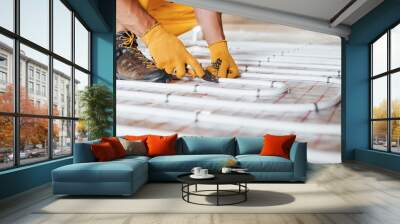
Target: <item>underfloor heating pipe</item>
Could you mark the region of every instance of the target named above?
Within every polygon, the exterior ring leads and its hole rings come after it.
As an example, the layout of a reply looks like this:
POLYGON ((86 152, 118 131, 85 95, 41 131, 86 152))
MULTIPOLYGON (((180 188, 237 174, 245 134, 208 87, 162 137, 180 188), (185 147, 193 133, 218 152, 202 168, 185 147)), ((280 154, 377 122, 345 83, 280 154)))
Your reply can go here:
POLYGON ((196 123, 204 122, 224 125, 241 126, 245 125, 249 128, 260 128, 281 131, 307 133, 321 134, 334 135, 340 135, 341 131, 341 126, 338 124, 329 124, 307 123, 287 121, 282 121, 252 118, 247 117, 215 114, 209 111, 187 111, 171 109, 150 107, 149 106, 135 105, 124 105, 118 105, 118 116, 122 118, 127 118, 131 117, 135 114, 145 114, 149 116, 166 117, 173 119, 189 121, 196 123))
MULTIPOLYGON (((280 95, 288 91, 288 87, 284 83, 280 82, 260 81, 267 84, 264 86, 259 86, 258 88, 246 89, 240 89, 222 88, 217 85, 215 87, 201 84, 197 84, 167 83, 168 84, 160 83, 155 83, 131 80, 127 81, 118 80, 117 87, 118 91, 125 89, 137 89, 147 91, 153 90, 158 91, 176 92, 191 93, 197 93, 214 95, 219 96, 233 96, 238 97, 243 96, 248 96, 257 98, 265 96, 273 96, 280 95)), ((226 80, 225 84, 226 83, 232 83, 236 82, 240 85, 240 82, 233 80, 226 80)), ((244 81, 244 82, 251 83, 257 83, 252 80, 244 81)))
POLYGON ((124 104, 130 104, 152 102, 169 104, 174 105, 183 105, 198 106, 206 108, 220 109, 221 108, 229 110, 259 112, 267 111, 270 112, 299 112, 318 111, 330 108, 338 104, 341 100, 340 92, 330 99, 313 103, 280 104, 260 102, 248 101, 221 100, 210 97, 184 96, 176 94, 172 92, 160 93, 153 93, 141 91, 135 91, 117 90, 117 98, 118 102, 124 101, 124 104))

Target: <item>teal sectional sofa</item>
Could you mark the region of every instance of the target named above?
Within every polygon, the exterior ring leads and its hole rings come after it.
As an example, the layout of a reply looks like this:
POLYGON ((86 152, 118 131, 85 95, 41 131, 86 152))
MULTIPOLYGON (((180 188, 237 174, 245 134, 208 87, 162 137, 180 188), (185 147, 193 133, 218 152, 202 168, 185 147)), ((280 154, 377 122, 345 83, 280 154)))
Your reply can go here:
POLYGON ((263 182, 302 182, 306 181, 307 159, 307 143, 295 142, 292 146, 289 159, 272 156, 258 156, 263 144, 263 137, 213 137, 186 136, 178 138, 176 146, 177 155, 151 157, 141 156, 128 156, 121 159, 105 162, 96 162, 89 146, 99 142, 95 141, 75 144, 74 163, 66 166, 60 167, 52 171, 53 194, 82 195, 132 195, 143 185, 148 182, 176 181, 176 177, 181 174, 190 172, 193 167, 199 166, 208 169, 212 172, 218 172, 230 160, 236 160, 241 167, 246 169, 256 177, 256 181, 263 182))

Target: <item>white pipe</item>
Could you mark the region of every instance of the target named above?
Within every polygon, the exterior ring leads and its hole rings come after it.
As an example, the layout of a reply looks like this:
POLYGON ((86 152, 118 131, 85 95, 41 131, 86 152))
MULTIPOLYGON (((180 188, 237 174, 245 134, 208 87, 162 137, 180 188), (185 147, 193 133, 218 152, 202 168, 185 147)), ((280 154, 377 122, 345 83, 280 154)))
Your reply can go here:
MULTIPOLYGON (((149 134, 162 135, 166 136, 167 135, 171 135, 176 133, 178 132, 173 130, 169 131, 167 130, 153 129, 145 128, 141 128, 134 126, 123 125, 117 124, 117 136, 130 135, 145 135, 149 134)), ((190 136, 191 134, 179 132, 179 135, 182 136, 190 136)))
MULTIPOLYGON (((328 60, 313 58, 312 59, 308 58, 304 58, 293 56, 295 57, 286 56, 288 57, 282 56, 272 56, 274 55, 266 56, 265 54, 261 56, 253 55, 248 55, 242 54, 244 55, 234 55, 233 58, 237 61, 244 61, 241 63, 246 63, 258 65, 264 65, 268 66, 270 62, 271 63, 282 63, 294 65, 311 66, 324 66, 328 67, 341 68, 341 60, 328 60)), ((196 54, 192 54, 204 63, 209 63, 210 61, 208 52, 207 54, 202 55, 196 54)))
MULTIPOLYGON (((157 83, 138 81, 131 80, 127 81, 121 80, 117 80, 117 88, 119 92, 121 89, 128 88, 141 89, 147 91, 149 90, 160 91, 181 92, 186 93, 196 93, 209 94, 219 96, 232 96, 236 97, 243 96, 257 97, 270 96, 280 95, 288 91, 287 85, 281 84, 275 84, 275 86, 270 87, 270 84, 267 84, 267 87, 260 88, 246 89, 242 89, 220 88, 222 87, 217 85, 213 86, 206 86, 205 83, 201 84, 194 84, 196 85, 177 83, 157 83)), ((225 80, 225 83, 232 83, 237 81, 225 80)), ((248 85, 250 83, 257 84, 252 81, 247 81, 248 85)), ((224 83, 224 81, 221 82, 224 83)))
POLYGON ((260 77, 261 76, 266 73, 267 74, 279 74, 306 75, 312 76, 329 77, 337 77, 341 76, 339 71, 335 72, 318 71, 314 71, 297 69, 280 69, 264 67, 248 66, 239 66, 239 69, 244 72, 260 73, 260 77))
POLYGON ((226 125, 233 126, 241 126, 245 125, 249 128, 256 128, 291 132, 308 133, 334 135, 340 135, 341 129, 340 125, 336 124, 327 124, 307 123, 261 119, 238 116, 222 115, 214 114, 208 111, 185 111, 173 109, 158 108, 136 105, 117 105, 118 115, 120 117, 129 119, 134 114, 145 114, 149 116, 157 116, 165 117, 176 120, 183 120, 196 123, 202 123, 202 122, 218 124, 222 126, 226 125))
POLYGON ((335 77, 325 76, 320 76, 300 75, 292 75, 284 74, 286 75, 278 74, 265 74, 255 73, 243 72, 245 73, 241 73, 241 78, 253 78, 259 80, 259 79, 263 80, 268 79, 272 79, 281 81, 282 80, 288 80, 307 81, 324 82, 326 83, 341 84, 341 79, 336 76, 335 77))
MULTIPOLYGON (((269 50, 282 51, 282 50, 296 52, 311 52, 321 54, 321 51, 326 51, 339 53, 340 55, 341 49, 339 44, 335 45, 315 44, 304 44, 292 43, 276 42, 254 41, 228 41, 228 46, 230 50, 242 50, 242 52, 249 52, 269 50)), ((192 42, 185 42, 185 46, 189 49, 193 48, 202 51, 208 51, 208 45, 206 41, 199 41, 194 43, 192 42)))
MULTIPOLYGON (((340 63, 332 62, 322 61, 304 60, 300 60, 284 58, 270 58, 270 60, 268 61, 274 62, 287 63, 298 64, 302 64, 321 65, 327 65, 336 66, 340 67, 341 65, 340 63)), ((265 65, 267 66, 267 64, 262 64, 265 65)))
POLYGON ((331 99, 314 103, 281 104, 258 102, 248 102, 216 99, 212 97, 202 96, 204 97, 183 96, 172 93, 151 93, 147 92, 130 90, 131 91, 119 90, 117 92, 117 102, 124 101, 124 104, 131 104, 137 102, 149 102, 166 103, 174 105, 188 105, 219 109, 222 107, 226 109, 249 111, 253 112, 257 111, 264 112, 262 111, 279 112, 303 112, 323 110, 334 106, 341 101, 340 90, 336 96, 331 99))
MULTIPOLYGON (((263 65, 266 67, 273 67, 294 69, 305 70, 311 69, 315 70, 330 71, 336 72, 341 70, 340 66, 329 65, 307 64, 295 64, 291 63, 271 62, 254 59, 248 59, 244 60, 242 59, 238 59, 235 55, 235 61, 237 65, 242 66, 250 65, 255 66, 259 66, 263 65)), ((206 66, 210 65, 210 59, 198 59, 198 60, 202 65, 206 66)))
POLYGON ((332 59, 315 57, 307 56, 288 55, 274 54, 276 55, 272 55, 272 57, 269 57, 269 60, 283 60, 281 59, 289 60, 307 62, 312 62, 316 63, 316 62, 320 63, 331 64, 339 63, 340 65, 341 60, 339 59, 332 59))
POLYGON ((252 80, 246 79, 248 80, 237 78, 238 79, 224 78, 219 78, 219 83, 226 84, 230 84, 245 85, 243 84, 254 86, 259 86, 271 88, 283 88, 287 90, 288 88, 286 84, 282 82, 277 81, 261 80, 252 80))

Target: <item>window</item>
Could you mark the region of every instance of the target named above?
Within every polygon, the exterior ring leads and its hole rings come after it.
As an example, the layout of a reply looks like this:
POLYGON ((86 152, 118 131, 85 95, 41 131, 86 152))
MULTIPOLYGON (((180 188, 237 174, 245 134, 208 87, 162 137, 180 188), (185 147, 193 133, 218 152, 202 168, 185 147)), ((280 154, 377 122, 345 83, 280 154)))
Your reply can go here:
MULTIPOLYGON (((40 84, 36 84, 36 95, 39 96, 40 94, 40 84)), ((32 97, 33 97, 33 96, 32 95, 32 97)))
POLYGON ((79 20, 75 18, 75 60, 76 64, 77 64, 86 69, 89 69, 89 33, 79 20))
POLYGON ((1 71, 0 72, 0 84, 2 85, 6 85, 7 83, 7 74, 5 72, 1 71))
MULTIPOLYGON (((11 64, 13 56, 14 46, 13 39, 9 38, 4 35, 0 34, 0 57, 3 58, 0 64, 0 74, 1 78, 0 83, 0 113, 12 113, 14 110, 14 86, 13 79, 14 73, 11 64), (6 63, 5 59, 9 59, 6 63)), ((3 15, 1 15, 3 9, 0 9, 0 21, 3 15)), ((0 170, 1 168, 1 159, 0 161, 0 170)), ((1 0, 0 7, 3 3, 1 0)), ((0 149, 2 147, 0 142, 0 149)))
POLYGON ((46 97, 46 86, 43 86, 42 84, 42 91, 41 92, 42 96, 46 97))
POLYGON ((29 79, 33 80, 34 78, 34 70, 32 66, 29 66, 29 72, 28 70, 29 79))
POLYGON ((0 90, 1 92, 5 92, 6 91, 7 81, 7 56, 3 54, 0 54, 0 90))
POLYGON ((396 153, 400 153, 400 89, 397 87, 400 86, 400 25, 398 25, 391 29, 390 29, 370 45, 371 59, 371 88, 370 92, 371 98, 371 149, 396 153))
POLYGON ((28 0, 20 0, 20 35, 41 46, 47 49, 49 48, 49 13, 45 13, 49 11, 49 0, 34 0, 36 1, 28 0))
POLYGON ((0 0, 0 26, 5 29, 0 29, 0 170, 8 169, 34 163, 72 155, 75 136, 79 135, 81 140, 87 138, 85 125, 77 127, 79 116, 74 106, 79 100, 78 94, 84 86, 88 86, 91 74, 90 67, 90 32, 65 2, 61 0, 0 0), (6 83, 6 88, 1 88, 1 83, 6 83), (14 21, 19 21, 16 26, 14 31, 14 21), (16 100, 13 96, 19 96, 16 100), (20 59, 16 62, 14 58, 20 59), (17 95, 15 91, 19 91, 17 95))
POLYGON ((57 120, 53 120, 53 149, 53 157, 58 157, 62 156, 69 155, 71 154, 72 146, 71 148, 72 142, 72 121, 70 120, 65 120, 55 119, 57 120))
POLYGON ((79 105, 80 99, 79 100, 80 94, 80 92, 84 90, 89 84, 89 74, 76 70, 75 73, 75 117, 79 117, 80 113, 80 109, 79 105))
POLYGON ((31 81, 29 81, 28 84, 28 92, 29 94, 33 94, 34 92, 34 83, 31 81))
POLYGON ((14 15, 14 0, 1 0, 0 3, 0 26, 11 31, 15 30, 14 29, 13 19, 14 15))
POLYGON ((53 13, 54 17, 53 20, 54 25, 53 34, 53 38, 54 52, 69 60, 72 60, 71 55, 72 41, 72 25, 71 21, 72 17, 72 12, 59 0, 53 0, 53 13))
POLYGON ((54 68, 53 71, 53 80, 54 78, 53 85, 53 89, 54 93, 53 98, 53 114, 55 115, 60 114, 64 116, 72 117, 72 108, 69 106, 65 112, 66 113, 61 113, 60 108, 60 107, 65 106, 67 106, 65 104, 64 97, 67 96, 71 102, 68 102, 68 106, 72 104, 72 91, 69 89, 65 89, 64 84, 68 83, 72 84, 72 70, 71 66, 65 64, 55 59, 53 61, 54 68), (61 100, 61 104, 59 100, 59 98, 61 100))
POLYGON ((14 136, 14 127, 13 118, 12 116, 8 116, 0 115, 0 137, 1 135, 0 142, 0 169, 4 169, 13 167, 14 165, 14 140, 13 142, 14 136))
MULTIPOLYGON (((81 108, 79 106, 80 98, 79 100, 80 94, 80 92, 85 89, 85 87, 89 86, 89 74, 76 70, 75 73, 75 84, 74 82, 75 90, 75 117, 79 117, 81 112, 81 108)), ((87 131, 86 124, 81 121, 77 121, 76 124, 75 141, 78 142, 87 140, 87 131)))
MULTIPOLYGON (((36 69, 36 80, 39 81, 40 81, 40 70, 36 69)), ((39 54, 40 54, 40 53, 39 52, 39 54)))
POLYGON ((0 55, 0 67, 6 68, 7 66, 7 56, 5 55, 0 55))

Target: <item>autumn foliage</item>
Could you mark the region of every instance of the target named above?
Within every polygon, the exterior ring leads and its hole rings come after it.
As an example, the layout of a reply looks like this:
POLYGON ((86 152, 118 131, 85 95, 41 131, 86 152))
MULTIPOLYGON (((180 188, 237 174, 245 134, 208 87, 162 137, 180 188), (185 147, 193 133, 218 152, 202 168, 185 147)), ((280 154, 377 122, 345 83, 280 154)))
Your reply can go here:
MULTIPOLYGON (((47 118, 20 117, 20 148, 23 149, 28 145, 32 145, 34 146, 39 144, 46 145, 48 138, 48 133, 49 127, 47 118)), ((25 89, 21 87, 20 92, 20 110, 22 114, 48 115, 48 109, 47 104, 35 105, 33 101, 29 97, 25 89)), ((13 116, 0 116, 0 149, 9 148, 13 148, 13 116)), ((4 93, 0 93, 0 111, 5 112, 13 112, 14 103, 13 86, 9 85, 4 93)), ((59 134, 59 127, 53 124, 53 138, 57 138, 59 134)))
MULTIPOLYGON (((378 122, 374 122, 373 127, 374 138, 386 139, 387 133, 387 121, 376 121, 378 122)), ((373 110, 373 118, 386 118, 388 117, 387 106, 387 101, 385 100, 381 101, 379 105, 374 107, 373 110)), ((391 122, 391 129, 392 141, 398 141, 400 137, 400 122, 396 120, 395 120, 391 122)), ((396 118, 400 117, 400 101, 398 100, 392 100, 391 109, 391 117, 396 117, 396 118)))

